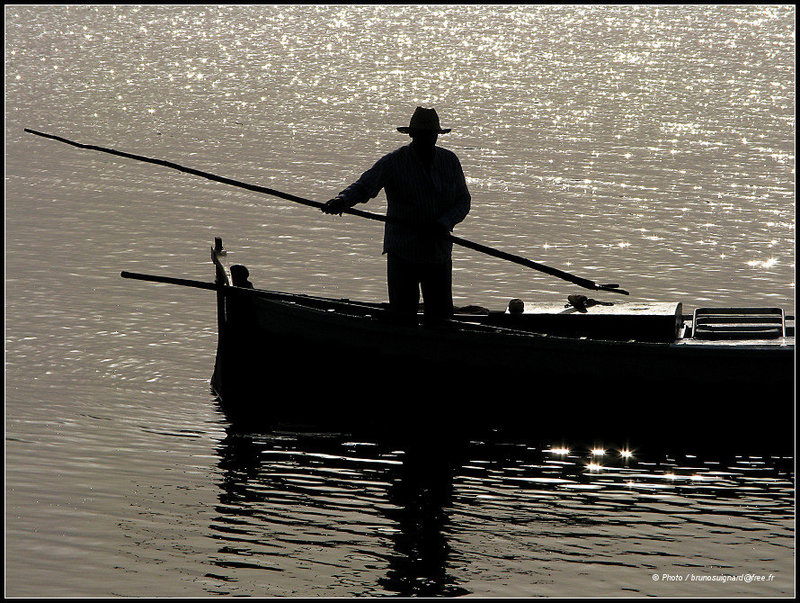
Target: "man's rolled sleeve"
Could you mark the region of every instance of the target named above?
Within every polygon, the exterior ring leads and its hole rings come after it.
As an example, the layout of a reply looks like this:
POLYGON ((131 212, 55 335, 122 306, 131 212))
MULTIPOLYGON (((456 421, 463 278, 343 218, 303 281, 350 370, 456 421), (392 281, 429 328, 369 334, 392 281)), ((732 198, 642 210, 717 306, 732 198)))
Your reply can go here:
POLYGON ((365 203, 378 195, 380 191, 385 185, 388 167, 386 157, 384 157, 377 162, 360 176, 358 180, 339 193, 336 197, 342 199, 351 207, 359 203, 365 203))

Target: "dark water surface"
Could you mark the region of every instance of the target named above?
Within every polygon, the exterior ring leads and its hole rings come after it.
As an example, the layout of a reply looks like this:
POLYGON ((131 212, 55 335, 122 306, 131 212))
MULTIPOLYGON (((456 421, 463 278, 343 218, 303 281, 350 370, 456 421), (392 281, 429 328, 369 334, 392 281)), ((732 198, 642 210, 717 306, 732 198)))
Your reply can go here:
MULTIPOLYGON (((378 157, 409 140, 396 132, 417 105, 435 106, 451 133, 439 140, 462 158, 474 208, 456 234, 601 282, 619 282, 638 301, 683 302, 685 310, 708 304, 779 306, 794 313, 795 10, 793 6, 244 6, 20 5, 5 7, 6 175, 6 593, 11 596, 412 595, 559 596, 585 595, 740 596, 791 595, 794 591, 794 459, 764 456, 741 441, 707 452, 648 450, 646 429, 634 439, 631 458, 614 449, 592 455, 593 442, 550 442, 499 433, 479 439, 444 432, 412 443, 349 433, 234 433, 208 391, 216 343, 213 293, 119 279, 120 270, 211 280, 208 246, 222 236, 233 260, 248 265, 257 287, 370 301, 386 300, 380 225, 347 217, 339 218, 157 167, 75 149, 23 133, 25 127, 183 164, 322 201, 348 185, 378 157)), ((457 249, 454 257, 455 301, 502 309, 509 299, 563 303, 574 286, 496 259, 457 249)), ((536 400, 535 392, 507 392, 499 384, 496 396, 536 400)), ((303 397, 276 391, 276 403, 302 405, 303 397)), ((365 209, 382 212, 383 195, 365 209)))
POLYGON ((340 436, 279 433, 263 436, 230 435, 219 446, 221 471, 218 513, 211 526, 220 544, 209 588, 218 593, 240 592, 240 583, 258 579, 260 569, 276 572, 274 582, 309 571, 315 578, 291 582, 292 590, 275 590, 283 594, 351 592, 362 594, 552 596, 579 595, 669 595, 679 592, 718 596, 748 592, 757 595, 781 593, 778 575, 792 566, 783 549, 792 533, 792 460, 775 458, 639 458, 632 451, 541 449, 519 442, 450 441, 444 450, 420 441, 395 450, 367 441, 348 441, 340 436), (743 560, 732 561, 739 546, 747 546, 751 577, 734 576, 743 560), (760 587, 751 585, 756 576, 766 577, 760 587), (732 582, 709 582, 714 576, 732 582))

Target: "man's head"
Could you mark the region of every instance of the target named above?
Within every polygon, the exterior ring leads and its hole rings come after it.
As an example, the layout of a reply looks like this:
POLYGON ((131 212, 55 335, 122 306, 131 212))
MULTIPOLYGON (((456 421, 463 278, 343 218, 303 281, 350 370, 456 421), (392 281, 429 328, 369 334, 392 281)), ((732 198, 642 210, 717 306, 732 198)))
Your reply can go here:
POLYGON ((452 129, 441 129, 438 115, 433 108, 428 109, 421 107, 417 107, 412 116, 408 127, 398 127, 397 130, 402 133, 408 133, 413 138, 415 134, 442 134, 450 132, 452 129))
POLYGON ((427 156, 432 153, 438 139, 439 134, 447 133, 451 131, 450 129, 441 129, 438 115, 433 108, 428 109, 421 107, 417 107, 412 116, 408 127, 397 127, 398 132, 407 133, 412 139, 412 146, 427 156))

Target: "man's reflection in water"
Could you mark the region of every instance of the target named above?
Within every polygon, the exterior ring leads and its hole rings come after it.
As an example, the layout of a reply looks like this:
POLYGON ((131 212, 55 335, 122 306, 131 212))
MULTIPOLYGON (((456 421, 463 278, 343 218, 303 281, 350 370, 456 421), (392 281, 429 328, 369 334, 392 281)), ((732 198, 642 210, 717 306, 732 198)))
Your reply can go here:
MULTIPOLYGON (((384 478, 389 482, 388 497, 394 507, 381 511, 395 523, 397 530, 391 537, 394 550, 386 555, 389 565, 387 575, 378 581, 380 587, 403 596, 456 596, 470 593, 454 584, 454 579, 447 574, 447 565, 452 556, 446 537, 449 509, 452 501, 454 472, 460 466, 466 446, 448 438, 441 442, 441 435, 429 434, 412 444, 406 443, 393 450, 403 450, 402 465, 391 465, 384 478)), ((267 480, 272 488, 277 485, 261 467, 261 451, 266 445, 253 440, 252 436, 231 431, 218 448, 219 466, 223 471, 219 495, 221 516, 217 517, 211 535, 223 542, 220 552, 227 555, 232 551, 227 541, 231 536, 223 526, 238 525, 243 517, 254 518, 258 513, 256 505, 265 499, 269 490, 260 481, 267 480)), ((311 438, 302 442, 302 450, 337 454, 337 445, 328 438, 318 441, 311 438)), ((236 538, 238 551, 242 546, 242 538, 236 538)), ((224 567, 232 567, 230 563, 214 563, 224 567)), ((250 562, 255 560, 248 554, 250 562)))
POLYGON ((397 522, 399 529, 393 536, 396 554, 390 558, 390 568, 386 577, 380 581, 382 586, 403 596, 453 596, 469 594, 468 591, 453 584, 454 579, 447 574, 447 562, 452 553, 445 535, 453 493, 453 478, 455 470, 460 465, 461 447, 451 441, 439 444, 427 442, 410 445, 406 448, 402 466, 396 474, 389 490, 389 499, 397 508, 386 511, 386 515, 397 522))

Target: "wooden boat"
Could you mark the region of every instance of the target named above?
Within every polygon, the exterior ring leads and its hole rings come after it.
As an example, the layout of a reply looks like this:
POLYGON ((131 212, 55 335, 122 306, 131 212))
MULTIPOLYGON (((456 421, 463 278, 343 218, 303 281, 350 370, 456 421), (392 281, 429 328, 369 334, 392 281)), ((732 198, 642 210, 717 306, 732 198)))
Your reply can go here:
POLYGON ((386 305, 252 288, 244 266, 229 266, 219 238, 211 253, 217 278, 214 284, 152 276, 147 279, 216 289, 219 337, 212 387, 229 418, 246 427, 292 423, 342 428, 365 425, 393 430, 436 425, 438 430, 471 427, 503 429, 555 441, 559 438, 629 442, 653 442, 700 445, 706 442, 756 442, 772 450, 786 452, 793 449, 794 373, 794 321, 777 308, 702 308, 684 316, 681 302, 593 304, 584 298, 567 307, 538 305, 492 311, 470 306, 449 321, 431 326, 397 323, 386 305))

